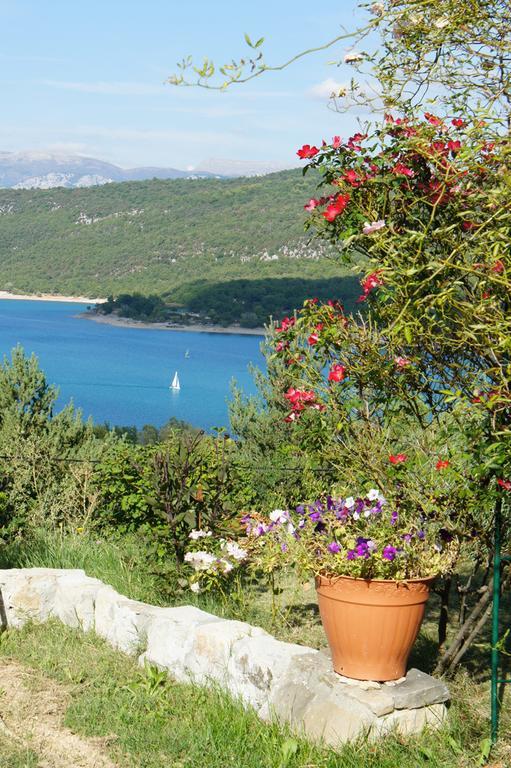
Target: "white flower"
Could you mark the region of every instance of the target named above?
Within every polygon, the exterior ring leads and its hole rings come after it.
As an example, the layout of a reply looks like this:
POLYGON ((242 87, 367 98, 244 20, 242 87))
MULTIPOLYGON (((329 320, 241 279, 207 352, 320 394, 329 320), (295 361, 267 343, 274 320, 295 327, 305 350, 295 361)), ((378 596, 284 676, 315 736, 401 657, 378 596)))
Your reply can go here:
POLYGON ((353 519, 357 520, 361 517, 360 516, 359 512, 355 511, 353 514, 353 519))
POLYGON ((346 508, 350 509, 354 507, 355 501, 353 497, 349 497, 345 500, 345 504, 346 508))
POLYGON ((198 582, 195 582, 190 585, 190 590, 195 593, 197 594, 201 592, 200 586, 198 582))
POLYGON ((228 560, 224 559, 221 559, 217 561, 220 566, 221 564, 224 573, 226 574, 233 570, 233 565, 228 560))
POLYGON ((287 526, 287 530, 290 535, 294 534, 296 529, 295 528, 295 527, 290 521, 287 526))
POLYGON ((371 6, 371 12, 375 15, 379 15, 377 16, 383 15, 385 9, 383 3, 377 2, 379 3, 373 3, 371 6))
POLYGON ((203 571, 208 569, 216 560, 216 556, 204 551, 199 551, 197 552, 187 552, 184 558, 185 562, 189 562, 196 571, 203 571))
POLYGON ((363 226, 362 233, 366 235, 372 234, 385 227, 386 225, 385 220, 379 220, 370 223, 366 221, 363 226))
POLYGON ((277 509, 272 511, 269 516, 271 521, 277 523, 284 523, 288 521, 290 516, 289 517, 289 512, 285 510, 281 510, 277 509))
POLYGON ((378 489, 370 489, 367 495, 368 500, 373 501, 378 500, 380 493, 378 489))
POLYGON ((236 560, 240 561, 245 559, 247 556, 247 551, 243 549, 235 542, 230 541, 225 544, 223 548, 227 553, 230 556, 236 560))
POLYGON ((189 535, 189 538, 193 540, 197 540, 204 537, 211 537, 213 532, 209 531, 205 531, 198 529, 200 530, 192 530, 189 535))
POLYGON ((364 511, 364 517, 366 518, 370 517, 372 513, 370 509, 368 509, 364 511))
POLYGON ((349 53, 345 54, 344 59, 344 63, 350 64, 352 63, 356 63, 361 61, 365 58, 363 54, 359 52, 354 51, 349 53))

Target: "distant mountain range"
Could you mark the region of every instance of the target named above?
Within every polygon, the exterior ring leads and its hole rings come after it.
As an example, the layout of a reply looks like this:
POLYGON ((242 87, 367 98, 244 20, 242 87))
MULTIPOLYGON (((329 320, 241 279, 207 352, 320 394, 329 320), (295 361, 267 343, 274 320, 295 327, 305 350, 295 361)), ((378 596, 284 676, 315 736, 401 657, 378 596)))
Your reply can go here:
POLYGON ((273 163, 211 159, 202 162, 195 168, 186 171, 173 168, 149 167, 141 167, 125 169, 110 163, 93 158, 55 153, 37 152, 0 152, 0 187, 19 189, 49 189, 58 187, 73 188, 90 187, 114 182, 146 180, 155 178, 163 180, 172 179, 198 179, 263 175, 284 169, 285 165, 273 163))

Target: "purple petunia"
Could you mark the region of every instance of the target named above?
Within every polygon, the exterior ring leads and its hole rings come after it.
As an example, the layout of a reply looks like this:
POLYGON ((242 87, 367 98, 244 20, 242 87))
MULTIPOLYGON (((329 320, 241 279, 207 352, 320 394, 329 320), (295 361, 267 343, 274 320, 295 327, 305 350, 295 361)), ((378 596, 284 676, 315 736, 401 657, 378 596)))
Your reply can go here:
POLYGON ((397 551, 396 547, 390 545, 386 545, 383 550, 382 554, 382 558, 387 560, 389 561, 393 561, 397 555, 397 551))
POLYGON ((348 560, 353 560, 357 558, 357 554, 355 550, 352 549, 347 551, 347 555, 346 556, 348 560))
POLYGON ((398 520, 398 514, 396 510, 393 510, 391 517, 391 525, 396 525, 396 524, 398 520))
POLYGON ((340 552, 341 547, 340 546, 337 542, 334 541, 329 544, 327 548, 329 552, 333 553, 331 554, 336 554, 340 552))
POLYGON ((417 538, 418 536, 419 540, 424 541, 425 537, 425 533, 423 530, 419 530, 417 533, 417 538))

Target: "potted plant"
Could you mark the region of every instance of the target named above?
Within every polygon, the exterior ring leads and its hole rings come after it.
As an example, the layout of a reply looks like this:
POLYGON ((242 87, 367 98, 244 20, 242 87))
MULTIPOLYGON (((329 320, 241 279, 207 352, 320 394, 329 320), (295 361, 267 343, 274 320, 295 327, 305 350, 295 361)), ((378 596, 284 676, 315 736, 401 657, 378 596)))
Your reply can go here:
POLYGON ((299 506, 294 510, 275 510, 267 517, 255 514, 245 516, 246 536, 242 545, 254 567, 269 571, 288 564, 315 577, 320 614, 331 652, 335 671, 350 678, 384 681, 398 679, 405 674, 407 660, 420 628, 433 579, 451 568, 458 552, 458 539, 432 519, 414 519, 396 505, 388 503, 381 491, 374 488, 357 496, 334 498, 330 496, 299 506))

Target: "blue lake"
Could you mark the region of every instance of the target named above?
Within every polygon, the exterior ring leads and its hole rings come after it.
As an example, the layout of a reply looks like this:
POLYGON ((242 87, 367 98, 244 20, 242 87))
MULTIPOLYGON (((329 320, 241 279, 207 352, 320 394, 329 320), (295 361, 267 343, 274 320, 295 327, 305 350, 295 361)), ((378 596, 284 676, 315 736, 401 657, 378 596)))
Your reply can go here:
POLYGON ((237 335, 171 331, 115 327, 75 317, 85 309, 83 304, 16 300, 0 300, 0 356, 9 355, 12 348, 20 343, 27 353, 36 354, 49 382, 58 386, 60 391, 59 403, 64 404, 71 400, 97 423, 108 422, 113 425, 162 425, 172 416, 207 430, 217 426, 228 426, 227 404, 230 394, 230 384, 233 378, 246 393, 254 393, 254 385, 248 367, 250 362, 263 366, 264 361, 260 351, 261 337, 237 335), (182 387, 179 392, 171 392, 168 387, 176 370, 182 387))

